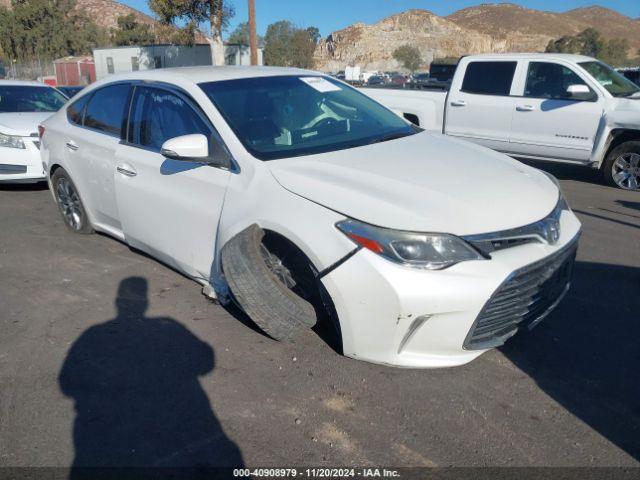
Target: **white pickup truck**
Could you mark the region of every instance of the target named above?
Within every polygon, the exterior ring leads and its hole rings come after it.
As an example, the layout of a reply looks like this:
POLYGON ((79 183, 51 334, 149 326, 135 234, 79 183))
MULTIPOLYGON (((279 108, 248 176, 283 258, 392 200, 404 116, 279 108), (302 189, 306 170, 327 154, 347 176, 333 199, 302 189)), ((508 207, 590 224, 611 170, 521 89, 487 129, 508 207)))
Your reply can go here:
POLYGON ((464 57, 460 60, 449 91, 403 90, 372 88, 362 89, 365 93, 426 130, 442 133, 478 143, 514 157, 574 163, 601 169, 608 184, 627 190, 640 190, 640 88, 607 65, 589 57, 564 54, 490 54, 464 57))

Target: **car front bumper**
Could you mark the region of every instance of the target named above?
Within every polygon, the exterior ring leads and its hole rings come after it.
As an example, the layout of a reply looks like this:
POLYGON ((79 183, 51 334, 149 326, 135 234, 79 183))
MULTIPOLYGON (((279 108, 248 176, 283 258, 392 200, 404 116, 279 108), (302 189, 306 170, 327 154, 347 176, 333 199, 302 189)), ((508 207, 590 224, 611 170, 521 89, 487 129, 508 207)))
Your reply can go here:
MULTIPOLYGON (((571 211, 563 211, 560 219, 561 235, 556 244, 530 243, 494 252, 490 260, 463 262, 444 270, 432 271, 411 268, 393 263, 363 248, 321 279, 333 301, 341 327, 344 354, 350 357, 372 362, 402 367, 430 368, 462 365, 474 359, 489 348, 471 349, 467 341, 481 312, 508 279, 524 268, 569 250, 578 239, 581 224, 571 211)), ((558 303, 551 301, 547 310, 551 310, 558 303)), ((537 317, 526 322, 536 323, 537 317)))
POLYGON ((0 147, 0 183, 33 183, 46 180, 46 174, 43 167, 38 146, 38 139, 33 137, 21 137, 26 149, 0 147))

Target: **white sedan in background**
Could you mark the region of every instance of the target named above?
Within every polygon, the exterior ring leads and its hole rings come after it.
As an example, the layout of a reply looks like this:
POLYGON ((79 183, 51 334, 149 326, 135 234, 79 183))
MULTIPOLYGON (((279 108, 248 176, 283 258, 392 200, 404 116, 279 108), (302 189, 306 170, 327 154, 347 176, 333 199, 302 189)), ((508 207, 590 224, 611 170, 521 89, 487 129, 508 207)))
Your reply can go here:
POLYGON ((87 87, 72 103, 43 123, 41 154, 54 196, 67 226, 77 233, 105 232, 153 256, 198 281, 209 295, 236 302, 265 332, 277 339, 288 339, 322 321, 334 327, 342 352, 351 357, 395 366, 432 367, 460 365, 503 343, 520 329, 533 327, 556 306, 569 287, 580 227, 553 177, 488 149, 423 131, 346 84, 312 71, 276 68, 200 67, 146 71, 113 77, 87 87))
POLYGON ((67 98, 54 88, 37 82, 0 80, 0 183, 33 183, 47 180, 40 157, 39 150, 38 125, 65 104, 67 98))

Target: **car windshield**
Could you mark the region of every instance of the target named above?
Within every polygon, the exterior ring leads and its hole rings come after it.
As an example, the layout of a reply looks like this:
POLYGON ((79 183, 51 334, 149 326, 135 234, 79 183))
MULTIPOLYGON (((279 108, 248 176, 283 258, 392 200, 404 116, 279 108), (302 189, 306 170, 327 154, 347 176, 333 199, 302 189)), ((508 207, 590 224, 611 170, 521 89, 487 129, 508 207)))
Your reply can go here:
POLYGON ((249 152, 260 160, 269 160, 335 151, 393 139, 414 134, 419 130, 360 92, 328 77, 311 76, 279 76, 251 78, 204 83, 200 85, 249 152))
POLYGON ((603 86, 608 92, 617 97, 628 97, 640 93, 640 88, 628 79, 604 63, 594 61, 578 63, 585 70, 603 86))
POLYGON ((60 109, 66 103, 67 99, 59 92, 54 89, 49 87, 14 85, 2 85, 0 88, 0 112, 5 113, 30 112, 54 112, 60 109))

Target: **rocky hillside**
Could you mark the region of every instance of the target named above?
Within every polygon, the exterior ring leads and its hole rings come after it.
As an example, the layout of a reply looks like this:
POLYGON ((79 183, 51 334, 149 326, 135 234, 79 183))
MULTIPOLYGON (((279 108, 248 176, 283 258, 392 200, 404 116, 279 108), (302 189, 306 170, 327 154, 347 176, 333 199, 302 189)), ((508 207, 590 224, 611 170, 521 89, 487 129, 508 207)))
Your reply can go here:
POLYGON ((369 69, 395 69, 399 67, 392 57, 392 52, 401 45, 408 44, 418 47, 427 64, 435 57, 454 56, 487 52, 526 51, 543 51, 549 40, 578 33, 589 27, 597 28, 606 38, 627 38, 632 48, 630 53, 635 54, 640 48, 640 22, 612 10, 600 7, 579 8, 562 13, 554 13, 524 8, 513 4, 483 4, 460 10, 446 17, 440 17, 426 10, 412 10, 386 18, 372 25, 356 24, 332 33, 319 43, 316 53, 316 63, 318 68, 328 71, 342 70, 346 65, 357 64, 369 69))

